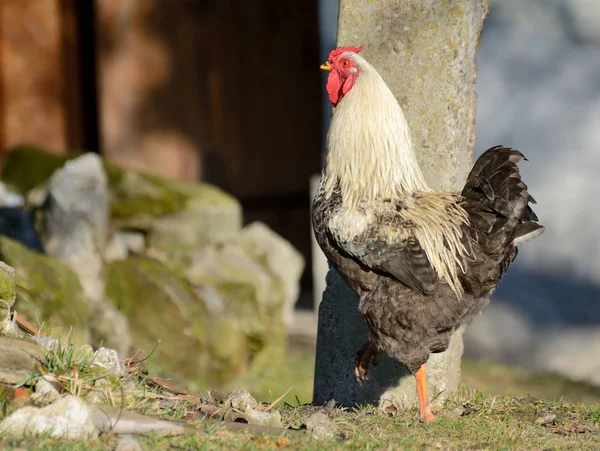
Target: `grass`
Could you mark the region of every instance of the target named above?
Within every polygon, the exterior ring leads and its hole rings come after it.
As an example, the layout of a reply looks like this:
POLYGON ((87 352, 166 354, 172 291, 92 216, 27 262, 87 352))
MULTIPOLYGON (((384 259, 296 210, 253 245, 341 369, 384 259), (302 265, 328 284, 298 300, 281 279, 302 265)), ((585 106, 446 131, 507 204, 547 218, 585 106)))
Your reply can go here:
POLYGON ((260 374, 245 375, 223 388, 224 393, 238 387, 248 391, 260 402, 271 403, 286 391, 290 390, 288 394, 284 397, 283 401, 289 404, 294 405, 310 403, 312 399, 314 364, 315 360, 312 354, 295 352, 288 355, 284 363, 278 362, 260 374))
MULTIPOLYGON (((143 449, 170 450, 176 449, 223 450, 235 449, 246 450, 266 449, 349 450, 442 449, 533 449, 600 449, 600 388, 570 381, 555 375, 543 375, 495 364, 466 362, 463 366, 463 386, 444 407, 436 410, 437 420, 433 425, 419 423, 416 409, 392 415, 380 412, 370 405, 355 409, 323 408, 301 405, 311 400, 313 356, 301 353, 291 353, 285 362, 279 362, 267 373, 239 380, 235 387, 247 389, 261 401, 270 403, 293 386, 280 410, 284 424, 300 431, 278 436, 267 436, 250 432, 231 432, 219 421, 193 420, 198 433, 177 437, 164 437, 158 434, 137 438, 143 449), (319 408, 328 414, 336 425, 338 434, 333 439, 317 442, 304 430, 307 418, 319 408)), ((0 449, 95 450, 114 449, 119 438, 107 435, 93 442, 68 442, 47 437, 14 440, 0 437, 0 449)), ((89 361, 66 348, 60 350, 60 359, 75 367, 83 378, 89 361)), ((190 404, 175 406, 169 417, 181 418, 194 407, 190 404)), ((56 372, 67 371, 70 365, 51 362, 56 372)), ((145 411, 139 399, 129 407, 135 410, 145 411)), ((156 400, 145 400, 151 404, 156 400)))
MULTIPOLYGON (((90 346, 74 347, 69 341, 59 341, 55 347, 46 350, 43 357, 36 364, 32 374, 14 387, 25 389, 31 393, 33 389, 31 385, 34 380, 42 376, 51 375, 52 384, 63 394, 71 394, 93 402, 100 402, 116 407, 122 407, 141 413, 176 420, 181 419, 197 403, 197 399, 177 395, 155 383, 149 378, 144 366, 145 358, 142 354, 137 354, 130 359, 134 370, 127 379, 120 379, 101 366, 94 365, 95 355, 90 346), (91 395, 96 399, 91 401, 91 395)), ((0 404, 0 419, 11 413, 13 409, 5 401, 0 404)))
MULTIPOLYGON (((316 450, 326 449, 355 450, 433 449, 451 450, 456 449, 580 449, 598 449, 600 445, 600 436, 598 432, 600 413, 598 406, 541 401, 535 398, 487 397, 478 392, 464 391, 439 413, 435 424, 422 424, 416 420, 416 409, 394 417, 380 413, 373 406, 351 410, 331 409, 327 411, 337 426, 339 435, 333 439, 317 442, 307 434, 275 437, 246 433, 232 433, 217 424, 200 425, 197 434, 178 437, 163 437, 158 434, 138 439, 143 449, 169 450, 173 449, 248 450, 278 448, 316 450), (548 415, 555 415, 554 419, 545 424, 538 419, 553 418, 548 415)), ((4 449, 35 447, 35 449, 84 450, 114 449, 118 441, 115 437, 105 436, 94 442, 82 443, 71 443, 47 438, 0 441, 4 449)), ((316 408, 304 406, 282 408, 283 420, 300 426, 316 408)))
MULTIPOLYGON (((69 377, 74 374, 78 375, 85 371, 89 371, 94 360, 94 356, 90 347, 80 348, 76 348, 70 343, 64 343, 58 340, 56 348, 46 350, 43 359, 38 362, 35 369, 29 377, 16 386, 17 388, 27 384, 37 377, 47 374, 52 374, 58 377, 64 376, 69 377)), ((72 386, 65 390, 72 394, 78 394, 72 386)))
POLYGON ((555 374, 543 373, 537 373, 532 371, 489 362, 473 362, 467 361, 462 364, 462 382, 469 387, 481 390, 484 395, 509 395, 519 397, 530 395, 543 399, 556 401, 563 400, 568 402, 593 404, 600 403, 600 387, 583 382, 573 381, 555 374))
MULTIPOLYGON (((476 389, 489 396, 508 395, 519 397, 530 395, 547 400, 564 401, 574 403, 600 403, 600 388, 583 382, 575 382, 554 374, 540 373, 490 362, 464 361, 462 365, 462 381, 469 388, 476 389)), ((288 355, 286 363, 273 365, 269 371, 259 375, 244 377, 225 387, 224 391, 240 387, 250 392, 257 400, 269 403, 291 387, 291 391, 283 400, 289 404, 295 405, 309 403, 312 398, 314 363, 314 355, 306 352, 293 352, 288 355)))

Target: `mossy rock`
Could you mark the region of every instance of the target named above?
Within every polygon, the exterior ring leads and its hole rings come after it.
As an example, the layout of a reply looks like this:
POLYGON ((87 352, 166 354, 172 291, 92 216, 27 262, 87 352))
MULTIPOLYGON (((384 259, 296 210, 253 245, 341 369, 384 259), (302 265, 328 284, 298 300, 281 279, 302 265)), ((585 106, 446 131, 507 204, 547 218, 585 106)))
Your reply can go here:
POLYGON ((16 300, 14 309, 34 324, 44 323, 44 333, 56 336, 61 336, 71 333, 71 338, 74 343, 82 344, 88 341, 89 306, 78 278, 70 268, 61 262, 28 249, 19 243, 5 236, 0 236, 0 260, 6 262, 16 270, 16 300))
POLYGON ((242 210, 238 201, 218 188, 205 183, 192 183, 166 179, 155 175, 140 173, 121 169, 114 166, 107 166, 112 196, 111 212, 114 225, 118 227, 136 229, 145 231, 148 246, 164 253, 171 257, 175 257, 203 247, 208 243, 214 241, 223 241, 233 237, 240 231, 242 220, 242 210))
POLYGON ((204 298, 209 300, 209 315, 215 318, 210 324, 221 324, 208 332, 210 338, 208 342, 211 358, 210 364, 214 382, 226 384, 231 378, 214 379, 219 374, 232 374, 224 368, 232 370, 234 364, 231 360, 231 347, 243 337, 243 349, 237 352, 244 358, 236 362, 239 367, 236 376, 249 372, 261 373, 263 365, 270 365, 280 360, 286 350, 286 337, 282 314, 284 299, 284 289, 282 283, 269 269, 263 256, 239 240, 233 240, 224 244, 213 244, 193 256, 191 265, 185 273, 186 277, 204 298), (227 337, 227 343, 223 337, 227 337))
POLYGON ((15 269, 5 263, 0 261, 0 301, 4 301, 4 302, 8 308, 12 307, 16 299, 15 282, 15 269))
POLYGON ((132 346, 136 350, 148 355, 160 341, 148 363, 150 368, 175 377, 191 379, 196 377, 204 371, 205 333, 205 323, 206 313, 202 301, 195 296, 187 282, 162 262, 151 258, 136 257, 125 260, 113 262, 108 266, 108 276, 106 288, 106 296, 127 318, 130 326, 132 346))
POLYGON ((13 305, 16 299, 15 282, 15 270, 11 267, 3 262, 0 261, 0 335, 4 335, 8 333, 11 325, 10 316, 10 309, 13 305))
MULTIPOLYGON (((167 253, 179 252, 202 247, 206 242, 225 240, 234 236, 241 229, 242 211, 239 202, 233 197, 216 187, 208 184, 184 182, 122 168, 104 161, 104 168, 107 174, 111 193, 111 220, 116 227, 142 230, 148 232, 148 242, 154 248, 167 253)), ((20 146, 13 149, 7 154, 0 177, 15 190, 23 194, 42 185, 55 170, 63 166, 66 161, 82 154, 76 153, 63 156, 49 153, 38 147, 30 146, 20 146)))
POLYGON ((242 267, 238 267, 237 271, 246 274, 233 277, 227 275, 233 268, 227 266, 222 259, 216 259, 213 264, 222 267, 222 278, 217 277, 218 270, 205 279, 206 283, 191 285, 176 271, 160 261, 144 257, 135 257, 114 262, 109 265, 106 292, 107 297, 128 319, 134 348, 148 354, 160 340, 159 344, 148 362, 150 369, 168 376, 173 380, 204 389, 210 386, 218 389, 250 370, 254 371, 258 363, 269 365, 281 358, 285 349, 285 329, 278 309, 261 302, 257 296, 257 284, 251 279, 261 279, 264 285, 259 288, 260 296, 266 296, 269 287, 274 288, 271 278, 257 262, 250 257, 242 258, 242 267))
POLYGON ((7 154, 2 166, 1 178, 3 182, 19 193, 25 195, 31 190, 38 187, 51 177, 54 171, 62 167, 70 158, 74 158, 82 154, 80 153, 67 156, 50 153, 39 147, 27 145, 22 145, 13 148, 7 154))

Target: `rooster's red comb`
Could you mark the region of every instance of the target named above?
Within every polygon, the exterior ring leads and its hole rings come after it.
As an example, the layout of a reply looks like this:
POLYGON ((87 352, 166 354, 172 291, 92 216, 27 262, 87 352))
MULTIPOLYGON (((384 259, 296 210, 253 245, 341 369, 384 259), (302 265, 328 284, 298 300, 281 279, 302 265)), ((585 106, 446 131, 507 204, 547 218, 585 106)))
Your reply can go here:
POLYGON ((331 51, 328 58, 328 61, 332 61, 338 57, 340 55, 346 52, 360 53, 359 52, 363 49, 363 45, 359 47, 343 47, 337 48, 331 51))

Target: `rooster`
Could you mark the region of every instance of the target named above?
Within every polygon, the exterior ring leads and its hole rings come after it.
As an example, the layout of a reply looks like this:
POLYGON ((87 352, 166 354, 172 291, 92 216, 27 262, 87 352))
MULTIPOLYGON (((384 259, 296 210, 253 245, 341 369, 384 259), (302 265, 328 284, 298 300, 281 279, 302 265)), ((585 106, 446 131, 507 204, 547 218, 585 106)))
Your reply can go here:
POLYGON ((491 147, 475 163, 461 192, 435 192, 426 183, 416 159, 407 122, 397 100, 375 68, 358 54, 362 48, 346 47, 333 50, 321 68, 330 71, 326 88, 334 109, 327 138, 327 159, 312 207, 312 220, 316 238, 326 257, 360 298, 358 308, 369 329, 369 340, 358 353, 355 362, 357 379, 367 379, 371 358, 375 366, 382 352, 394 357, 415 376, 421 421, 434 421, 427 397, 425 364, 431 354, 445 351, 454 332, 484 310, 488 300, 517 254, 517 245, 540 235, 544 231, 530 205, 535 203, 520 175, 517 163, 526 158, 520 151, 502 146, 491 147))

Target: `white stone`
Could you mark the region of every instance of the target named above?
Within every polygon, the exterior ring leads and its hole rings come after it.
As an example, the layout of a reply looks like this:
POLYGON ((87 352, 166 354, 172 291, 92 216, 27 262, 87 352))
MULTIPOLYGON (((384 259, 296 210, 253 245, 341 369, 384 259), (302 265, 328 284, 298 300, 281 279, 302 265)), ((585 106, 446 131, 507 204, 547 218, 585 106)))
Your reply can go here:
POLYGON ((244 413, 244 417, 248 422, 250 424, 254 424, 263 426, 278 427, 283 427, 281 416, 280 412, 276 410, 271 412, 266 412, 254 409, 247 409, 244 413))
POLYGON ((86 440, 98 437, 98 431, 92 422, 87 408, 84 402, 72 395, 67 395, 54 403, 44 408, 24 407, 11 414, 0 423, 0 432, 15 437, 46 435, 53 438, 86 440))
POLYGON ((306 426, 308 431, 312 434, 313 438, 317 440, 333 438, 336 434, 336 426, 329 416, 322 412, 316 412, 310 416, 306 422, 306 426))
POLYGON ((242 413, 247 410, 256 408, 257 402, 248 392, 241 390, 233 390, 226 398, 225 403, 233 408, 242 412, 242 413))
POLYGON ((52 375, 45 375, 37 379, 35 386, 35 392, 30 396, 33 403, 39 406, 43 406, 51 404, 60 399, 60 395, 56 388, 54 387, 53 382, 57 382, 57 378, 52 375))
POLYGON ((300 290, 300 278, 304 269, 304 261, 302 255, 286 240, 274 232, 265 224, 258 222, 254 222, 245 227, 241 233, 241 239, 245 242, 250 242, 258 253, 265 258, 269 269, 282 283, 284 292, 283 317, 284 323, 289 326, 293 320, 293 316, 294 306, 298 298, 300 290))
POLYGON ((135 385, 129 374, 127 369, 119 357, 116 350, 108 348, 102 347, 95 352, 91 366, 97 366, 105 369, 108 374, 120 379, 120 383, 125 387, 129 388, 135 385))

